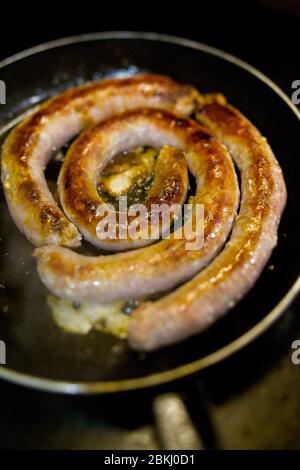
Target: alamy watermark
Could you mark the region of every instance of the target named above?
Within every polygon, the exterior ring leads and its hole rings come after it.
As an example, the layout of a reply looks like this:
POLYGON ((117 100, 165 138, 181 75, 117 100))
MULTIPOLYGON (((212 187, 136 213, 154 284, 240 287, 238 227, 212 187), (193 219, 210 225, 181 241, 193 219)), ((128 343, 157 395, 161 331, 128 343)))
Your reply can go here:
POLYGON ((299 105, 300 103, 300 80, 298 79, 299 80, 294 80, 291 85, 291 88, 296 91, 294 91, 291 96, 292 103, 295 105, 299 105))
POLYGON ((1 365, 5 365, 6 363, 6 345, 4 341, 0 340, 0 363, 1 365))
POLYGON ((294 351, 291 355, 291 361, 293 365, 299 365, 300 363, 300 340, 294 340, 291 346, 291 347, 294 351))
POLYGON ((108 203, 100 204, 97 209, 96 215, 99 219, 96 228, 97 237, 101 240, 142 240, 153 240, 164 239, 185 240, 185 250, 198 250, 203 247, 204 237, 204 204, 191 204, 187 203, 182 206, 179 204, 151 204, 149 207, 143 204, 134 204, 129 207, 127 205, 127 196, 120 196, 118 200, 118 211, 116 211, 114 206, 108 203))
POLYGON ((0 104, 6 104, 6 85, 4 81, 2 80, 0 80, 0 104))

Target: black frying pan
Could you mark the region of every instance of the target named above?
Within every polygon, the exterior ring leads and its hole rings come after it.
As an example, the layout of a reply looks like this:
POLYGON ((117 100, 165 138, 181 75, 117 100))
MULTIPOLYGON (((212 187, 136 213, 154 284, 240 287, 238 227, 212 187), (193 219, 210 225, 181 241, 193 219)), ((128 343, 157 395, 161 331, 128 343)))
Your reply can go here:
POLYGON ((299 113, 286 96, 268 79, 250 66, 223 52, 194 42, 155 34, 133 33, 100 33, 69 38, 42 45, 3 61, 0 65, 0 79, 5 81, 7 88, 7 105, 0 105, 1 140, 24 113, 32 106, 67 87, 108 76, 130 74, 144 71, 165 74, 179 81, 191 83, 204 92, 220 91, 255 123, 268 139, 283 169, 288 190, 288 203, 280 227, 278 244, 267 267, 250 293, 222 319, 206 332, 178 344, 147 355, 142 355, 130 350, 125 341, 94 331, 83 337, 65 333, 55 326, 45 300, 48 293, 39 280, 32 255, 33 247, 16 228, 9 215, 1 191, 0 268, 0 339, 6 342, 7 363, 0 368, 0 376, 8 380, 41 389, 73 393, 109 392, 148 386, 172 380, 194 372, 223 359, 254 339, 283 313, 300 288, 299 270, 300 260, 298 215, 300 206, 298 183, 300 166, 299 151, 299 113))

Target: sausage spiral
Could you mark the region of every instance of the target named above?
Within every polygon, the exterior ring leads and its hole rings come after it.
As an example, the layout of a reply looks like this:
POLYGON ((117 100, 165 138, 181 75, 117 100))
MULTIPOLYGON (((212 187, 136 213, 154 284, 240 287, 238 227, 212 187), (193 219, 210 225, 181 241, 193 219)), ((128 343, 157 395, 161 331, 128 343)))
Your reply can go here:
MULTIPOLYGON (((131 314, 128 330, 129 343, 133 349, 149 351, 180 340, 204 330, 228 310, 251 288, 263 269, 277 241, 277 229, 286 200, 286 190, 281 170, 266 140, 252 124, 220 95, 201 95, 192 87, 178 84, 165 76, 141 75, 125 79, 106 80, 67 91, 49 101, 11 132, 4 146, 2 156, 2 179, 9 208, 14 220, 30 241, 40 247, 35 250, 39 275, 45 285, 58 296, 73 300, 103 303, 145 297, 177 288, 158 300, 142 302, 131 314), (97 228, 100 217, 96 209, 103 203, 96 189, 96 180, 106 163, 117 153, 134 146, 146 144, 161 149, 157 162, 155 179, 146 201, 148 207, 153 202, 183 204, 187 193, 187 167, 196 180, 197 186, 193 204, 204 204, 203 245, 195 250, 186 250, 186 238, 177 239, 176 231, 169 237, 149 246, 153 239, 99 240, 97 228), (43 170, 53 151, 85 129, 72 144, 60 172, 58 184, 62 211, 55 203, 47 187, 43 170), (69 249, 80 245, 81 235, 95 245, 113 251, 136 248, 131 251, 94 257, 83 256, 69 249), (241 175, 241 200, 238 216, 239 190, 234 162, 241 175), (168 188, 162 190, 164 181, 168 188), (195 118, 188 117, 194 112, 195 118)), ((192 211, 192 222, 196 224, 195 215, 192 211)))
MULTIPOLYGON (((87 131, 86 138, 92 133, 99 137, 99 128, 106 131, 114 127, 121 137, 122 145, 128 145, 128 137, 134 145, 142 141, 157 146, 165 142, 184 151, 189 168, 197 180, 197 189, 194 199, 194 204, 204 204, 205 209, 204 226, 204 246, 198 250, 186 250, 186 238, 176 239, 175 233, 170 239, 163 239, 154 245, 129 252, 97 257, 83 256, 65 248, 57 246, 40 247, 34 252, 38 259, 38 271, 45 285, 58 296, 81 301, 96 302, 108 302, 143 296, 167 290, 191 277, 212 259, 216 252, 220 250, 228 236, 236 213, 239 195, 238 185, 232 161, 227 151, 209 132, 193 120, 176 116, 165 111, 160 111, 143 109, 124 113, 101 124, 87 131), (124 133, 119 134, 119 129, 124 129, 124 133)), ((92 174, 82 176, 83 172, 77 170, 77 144, 75 141, 75 175, 72 180, 75 193, 81 192, 75 190, 80 183, 90 188, 95 168, 90 169, 92 174)), ((86 162, 91 156, 82 149, 78 154, 84 168, 89 169, 86 162)), ((98 219, 96 215, 88 225, 93 228, 98 219)), ((63 169, 61 182, 63 186, 66 177, 63 169)), ((73 198, 69 204, 74 213, 73 198)), ((67 170, 69 163, 74 160, 66 158, 67 170)), ((118 146, 118 141, 113 137, 114 145, 118 146)), ((84 191, 84 197, 90 194, 84 191)), ((65 188, 60 188, 61 194, 65 188)))
POLYGON ((203 96, 196 117, 204 124, 228 147, 241 175, 242 196, 239 213, 234 223, 230 239, 223 250, 210 265, 191 280, 169 295, 158 301, 145 303, 135 310, 129 323, 129 342, 134 349, 151 350, 180 340, 205 329, 231 308, 254 284, 264 267, 277 241, 277 231, 280 218, 286 202, 286 190, 281 170, 266 140, 248 120, 234 108, 218 101, 212 103, 211 96, 207 100, 203 96))
POLYGON ((16 225, 35 246, 54 244, 75 247, 80 245, 81 235, 75 225, 70 222, 54 201, 44 177, 44 170, 53 153, 86 127, 125 110, 146 107, 165 109, 183 116, 188 115, 193 110, 196 93, 192 87, 180 85, 168 78, 154 75, 140 75, 129 78, 105 80, 68 90, 48 101, 13 130, 5 142, 2 153, 2 180, 9 209, 16 225))

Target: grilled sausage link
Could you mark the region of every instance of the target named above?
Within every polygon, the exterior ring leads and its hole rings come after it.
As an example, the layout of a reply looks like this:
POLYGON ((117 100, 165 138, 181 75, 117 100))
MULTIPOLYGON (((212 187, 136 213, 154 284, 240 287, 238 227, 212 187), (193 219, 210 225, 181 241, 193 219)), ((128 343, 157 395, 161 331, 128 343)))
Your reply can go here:
MULTIPOLYGON (((169 289, 191 277, 210 261, 221 248, 228 236, 235 216, 239 199, 239 188, 232 160, 228 152, 209 131, 194 120, 178 117, 166 111, 146 109, 127 112, 109 119, 103 125, 107 131, 110 127, 124 130, 128 125, 128 133, 121 132, 120 139, 125 139, 125 145, 133 142, 137 144, 136 138, 160 148, 164 142, 184 152, 189 169, 196 179, 197 188, 193 204, 204 204, 204 245, 195 250, 186 249, 185 232, 176 239, 176 232, 168 239, 163 239, 154 245, 131 251, 112 255, 93 257, 83 256, 63 247, 55 246, 40 247, 34 251, 38 261, 38 270, 43 283, 56 295, 74 300, 93 302, 109 302, 117 300, 125 300, 131 297, 140 297, 169 289)), ((197 224, 196 212, 191 212, 193 227, 197 224)), ((95 128, 96 135, 99 126, 95 128)), ((117 146, 116 135, 114 141, 117 146)))
MULTIPOLYGON (((70 148, 60 171, 58 185, 61 204, 66 215, 79 229, 85 239, 98 247, 113 251, 123 250, 150 244, 154 242, 149 229, 152 204, 165 204, 170 209, 174 203, 182 206, 186 198, 188 183, 187 167, 183 152, 173 147, 163 145, 168 142, 178 143, 164 131, 161 125, 163 120, 154 118, 158 114, 145 110, 136 110, 107 120, 83 132, 70 148), (142 215, 144 219, 140 227, 140 231, 131 236, 128 226, 133 225, 137 218, 127 216, 125 212, 119 212, 109 207, 99 195, 95 182, 101 171, 113 156, 130 148, 140 145, 163 146, 159 155, 155 170, 155 179, 144 204, 148 212, 142 215), (114 218, 116 222, 111 232, 112 237, 107 236, 107 226, 105 225, 111 214, 111 226, 114 218), (99 229, 102 221, 103 229, 99 229)), ((170 228, 167 222, 161 221, 161 216, 156 224, 158 235, 170 228)))
POLYGON ((145 302, 134 311, 129 323, 129 343, 133 349, 149 351, 178 341, 205 330, 232 307, 254 284, 264 267, 277 241, 277 231, 280 218, 286 202, 286 190, 282 172, 266 140, 244 116, 231 106, 226 105, 225 100, 220 97, 209 96, 200 100, 197 118, 227 146, 241 174, 242 195, 240 210, 234 224, 232 234, 224 249, 207 268, 174 292, 155 302, 145 302))
POLYGON ((196 92, 192 87, 178 84, 169 78, 155 75, 138 75, 129 78, 104 80, 68 90, 49 100, 14 129, 6 140, 2 152, 2 180, 6 198, 11 215, 17 226, 34 245, 39 246, 50 244, 55 244, 73 247, 80 245, 81 236, 75 225, 67 219, 55 202, 48 188, 44 175, 44 170, 53 153, 86 127, 125 110, 147 107, 165 109, 183 116, 189 115, 193 111, 196 92))
MULTIPOLYGON (((108 80, 69 90, 49 101, 12 131, 5 143, 2 155, 2 179, 10 212, 17 225, 33 243, 41 247, 35 250, 40 278, 50 290, 59 296, 74 300, 104 303, 163 292, 185 282, 182 286, 158 300, 143 302, 130 316, 128 337, 131 348, 148 351, 176 342, 204 330, 232 307, 254 284, 264 267, 277 241, 278 224, 286 201, 286 190, 281 170, 266 140, 248 120, 219 95, 200 96, 193 88, 180 85, 165 77, 144 75, 120 80, 108 80), (204 204, 204 245, 195 251, 186 249, 186 239, 177 239, 174 235, 153 245, 128 252, 105 256, 86 257, 58 245, 79 246, 81 237, 77 225, 86 238, 97 245, 95 207, 100 202, 95 187, 95 177, 111 156, 124 148, 146 143, 156 147, 167 145, 160 153, 178 164, 176 172, 182 184, 179 193, 174 191, 167 202, 177 198, 183 202, 186 189, 185 184, 183 154, 190 171, 196 179, 197 189, 193 204, 204 204), (56 205, 45 181, 44 168, 54 151, 83 129, 98 122, 100 123, 83 133, 70 149, 59 179, 59 191, 64 209, 71 222, 56 205), (241 174, 242 194, 239 215, 235 218, 239 197, 237 180, 229 151, 241 174), (196 99, 198 123, 186 117, 194 110, 196 99), (231 238, 226 241, 232 228, 231 238), (109 143, 109 135, 114 137, 109 143)), ((159 182, 166 169, 158 170, 154 199, 160 194, 159 182)), ((107 244, 119 248, 124 246, 118 240, 107 244)), ((130 239, 126 248, 140 245, 130 239)))

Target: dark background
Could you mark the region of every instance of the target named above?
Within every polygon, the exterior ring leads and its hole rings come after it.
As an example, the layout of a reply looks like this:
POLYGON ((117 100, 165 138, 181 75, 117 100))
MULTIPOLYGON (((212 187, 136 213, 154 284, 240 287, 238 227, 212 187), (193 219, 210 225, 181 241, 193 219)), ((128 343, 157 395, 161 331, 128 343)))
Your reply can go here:
MULTIPOLYGON (((153 435, 152 399, 159 392, 171 389, 182 391, 191 414, 203 434, 208 446, 221 448, 300 449, 300 366, 291 366, 291 342, 300 335, 299 300, 293 304, 284 317, 261 338, 234 357, 202 374, 200 379, 186 379, 158 389, 110 397, 86 398, 65 397, 35 392, 0 382, 1 419, 0 424, 0 446, 7 448, 108 448, 144 447, 157 445, 153 435)), ((300 1, 244 1, 214 2, 156 2, 97 3, 40 4, 32 8, 27 4, 1 5, 0 42, 0 59, 37 44, 65 36, 89 32, 117 30, 152 31, 186 37, 226 50, 257 67, 274 81, 291 97, 291 82, 300 78, 299 34, 300 30, 300 1)))
POLYGON ((196 2, 153 2, 107 2, 85 4, 81 2, 66 5, 53 2, 45 4, 39 3, 35 8, 27 2, 11 5, 7 2, 1 7, 0 40, 0 59, 4 58, 12 54, 43 42, 71 35, 97 31, 129 30, 138 31, 155 31, 190 38, 225 50, 249 62, 271 77, 276 82, 290 95, 290 86, 292 81, 300 77, 299 44, 300 18, 300 0, 248 0, 202 1, 196 2))

